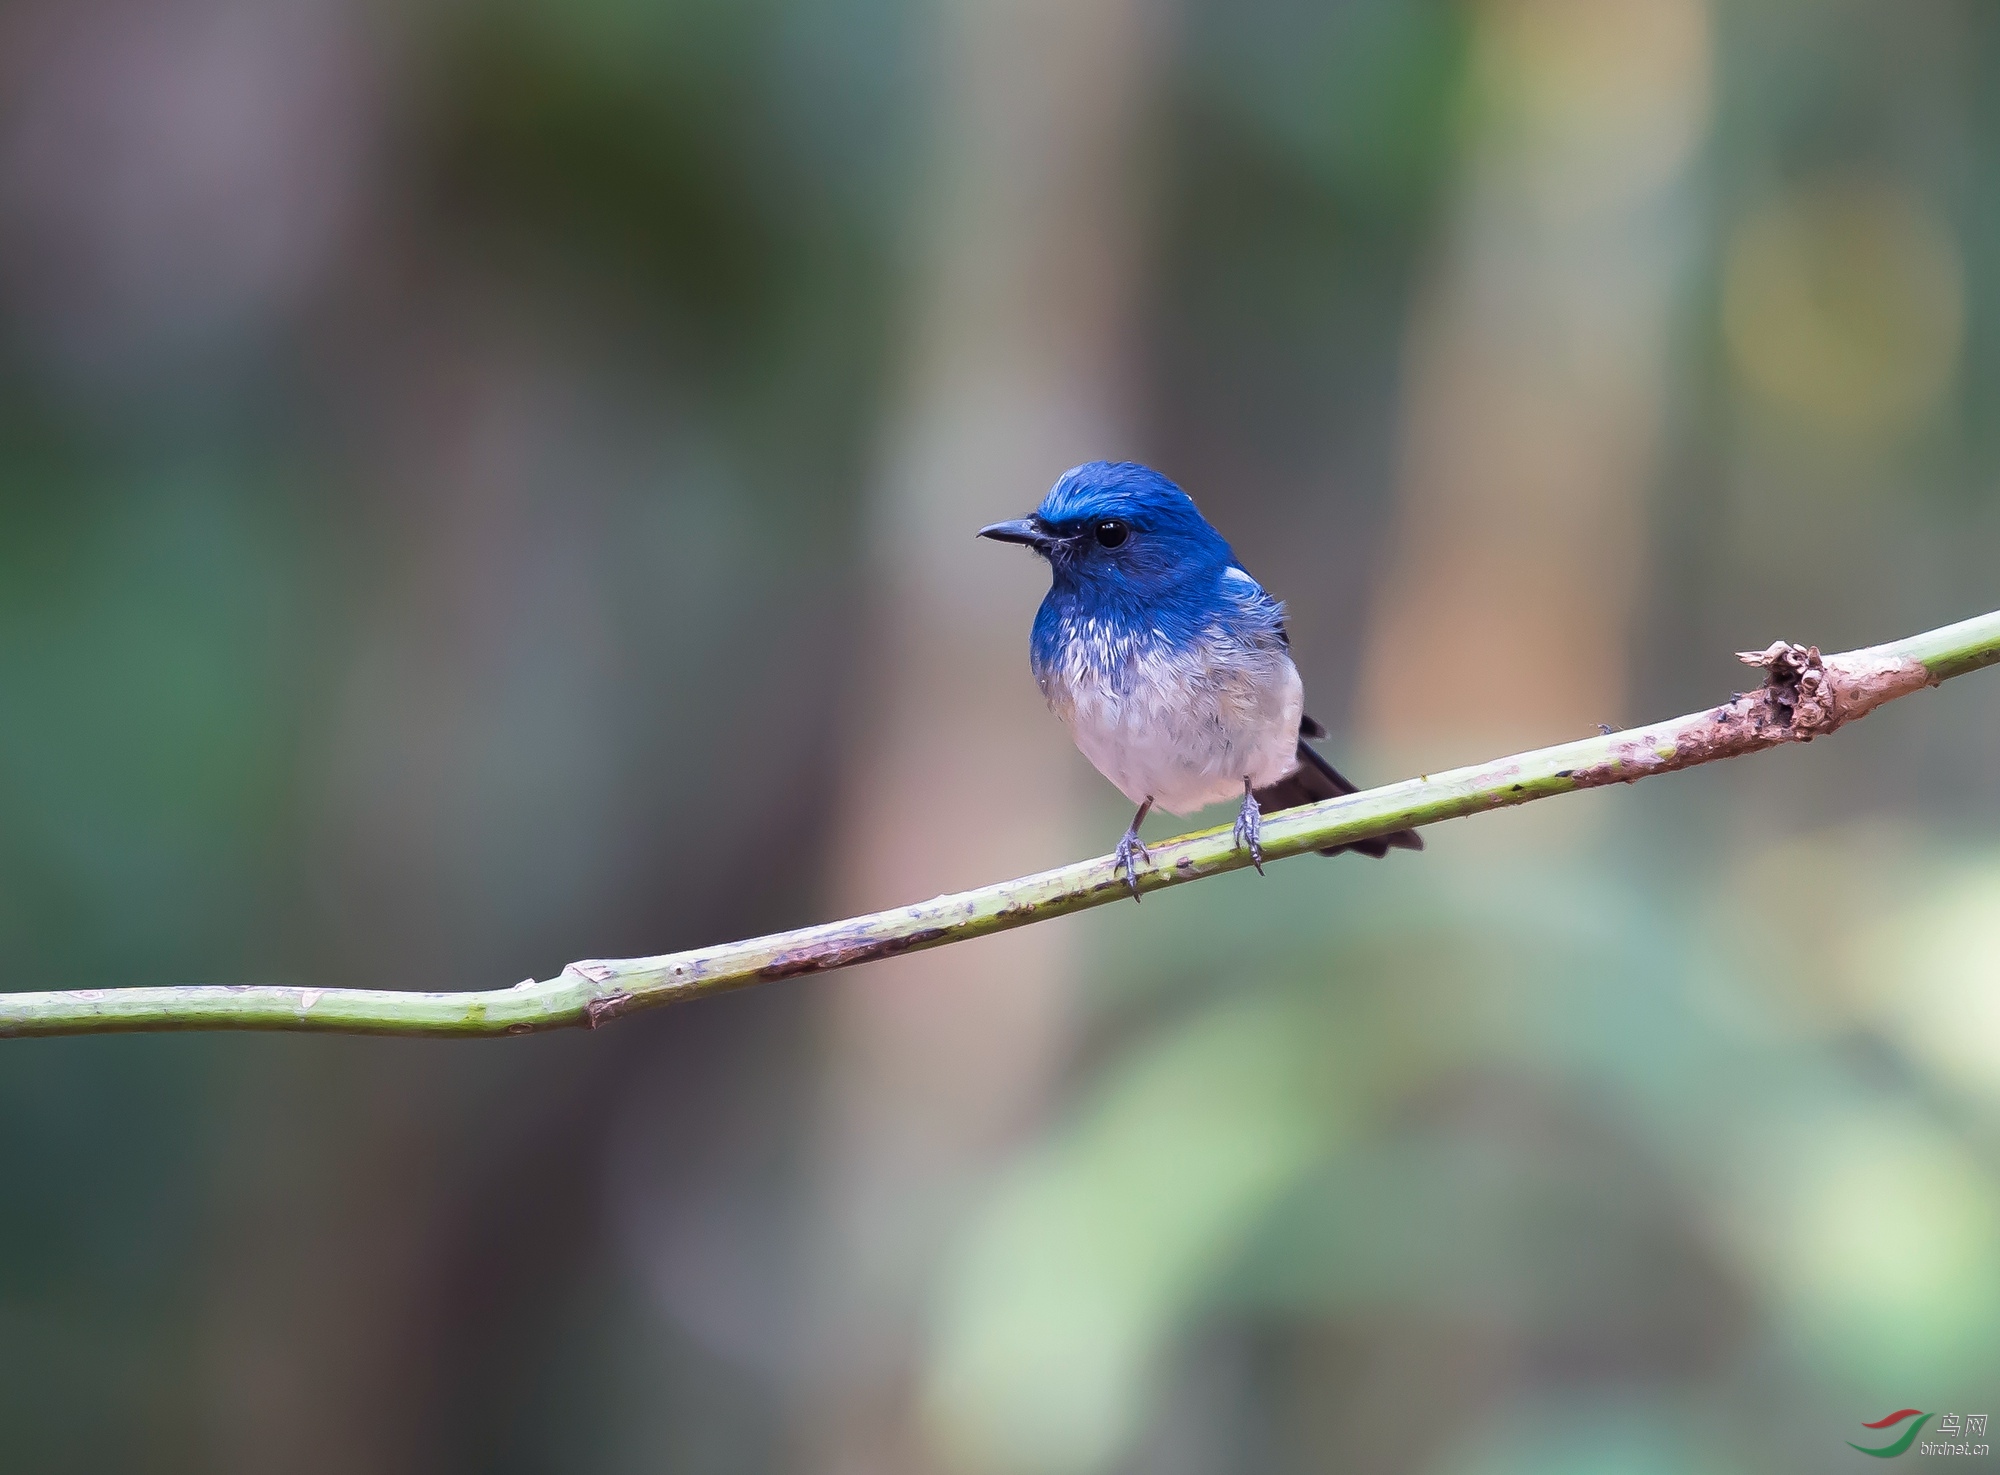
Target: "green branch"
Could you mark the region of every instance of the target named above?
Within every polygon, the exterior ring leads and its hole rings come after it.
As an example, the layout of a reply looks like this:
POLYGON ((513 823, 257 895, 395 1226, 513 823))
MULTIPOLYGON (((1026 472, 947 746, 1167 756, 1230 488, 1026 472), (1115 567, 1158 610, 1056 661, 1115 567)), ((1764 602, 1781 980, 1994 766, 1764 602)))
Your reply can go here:
MULTIPOLYGON (((497 990, 458 993, 264 986, 189 986, 0 994, 0 1036, 141 1031, 238 1029, 483 1037, 598 1024, 635 1010, 953 943, 1123 900, 1128 890, 1109 856, 855 919, 657 957, 572 963, 554 978, 497 990)), ((1766 671, 1762 687, 1699 714, 1434 774, 1267 817, 1261 835, 1267 861, 1586 788, 1618 783, 1824 735, 1891 699, 2000 661, 2000 611, 1894 643, 1822 659, 1817 650, 1783 644, 1740 658, 1766 671)), ((1250 862, 1223 827, 1151 846, 1152 865, 1138 874, 1141 890, 1155 890, 1242 868, 1250 862)))

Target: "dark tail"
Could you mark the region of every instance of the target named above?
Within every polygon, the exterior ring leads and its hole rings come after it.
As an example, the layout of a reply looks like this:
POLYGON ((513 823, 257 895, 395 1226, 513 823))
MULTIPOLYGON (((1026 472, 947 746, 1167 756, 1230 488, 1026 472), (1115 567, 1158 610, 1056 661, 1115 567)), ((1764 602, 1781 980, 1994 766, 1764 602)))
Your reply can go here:
MULTIPOLYGON (((1267 814, 1357 792, 1357 788, 1302 739, 1298 742, 1299 768, 1290 776, 1254 792, 1259 805, 1267 814)), ((1422 851, 1423 839, 1412 829, 1321 850, 1320 854, 1329 856, 1351 851, 1375 858, 1384 858, 1391 849, 1422 851)), ((1301 731, 1318 731, 1316 722, 1301 731)))

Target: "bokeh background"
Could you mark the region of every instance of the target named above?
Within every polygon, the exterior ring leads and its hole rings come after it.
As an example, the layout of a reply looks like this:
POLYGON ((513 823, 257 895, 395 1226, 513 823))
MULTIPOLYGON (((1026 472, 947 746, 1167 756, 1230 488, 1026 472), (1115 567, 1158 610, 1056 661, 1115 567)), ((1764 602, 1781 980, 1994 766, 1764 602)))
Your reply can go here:
MULTIPOLYGON (((1096 456, 1145 458, 1185 484, 1291 610, 1294 645, 1342 766, 1375 782, 1697 707, 1747 680, 1729 653, 1785 637, 1836 648, 1896 637, 2000 604, 2000 10, 1973 0, 10 0, 0 11, 0 983, 19 988, 201 981, 477 987, 889 905, 1107 850, 1126 813, 1043 710, 1024 663, 1040 568, 971 529, 1027 510, 1064 467, 1096 456)), ((468 1043, 209 1036, 13 1042, 0 1048, 0 1464, 23 1471, 1097 1475, 1101 1472, 1815 1472, 1866 1464, 1844 1444, 1893 1408, 1986 1412, 2000 1349, 2000 681, 1987 675, 1899 704, 1830 742, 1437 829, 1422 857, 1289 864, 917 958, 634 1018, 598 1035, 468 1043)))

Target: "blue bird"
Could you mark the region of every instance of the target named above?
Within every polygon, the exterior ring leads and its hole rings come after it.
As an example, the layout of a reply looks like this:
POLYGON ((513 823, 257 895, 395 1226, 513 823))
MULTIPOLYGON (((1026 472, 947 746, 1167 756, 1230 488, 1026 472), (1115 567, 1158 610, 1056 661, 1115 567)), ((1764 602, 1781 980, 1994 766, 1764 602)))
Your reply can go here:
MULTIPOLYGON (((1257 583, 1188 496, 1164 475, 1138 463, 1098 461, 1065 472, 1032 516, 980 528, 981 537, 1028 546, 1049 561, 1053 581, 1033 624, 1030 665, 1043 694, 1086 756, 1138 809, 1115 854, 1138 900, 1137 860, 1152 860, 1139 838, 1140 825, 1154 804, 1178 816, 1241 795, 1234 836, 1262 873, 1261 815, 1356 791, 1304 738, 1324 738, 1325 730, 1304 713, 1302 681, 1289 653, 1283 606, 1257 583)), ((1420 850, 1423 842, 1413 830, 1322 850, 1327 856, 1350 850, 1381 858, 1392 848, 1420 850)))

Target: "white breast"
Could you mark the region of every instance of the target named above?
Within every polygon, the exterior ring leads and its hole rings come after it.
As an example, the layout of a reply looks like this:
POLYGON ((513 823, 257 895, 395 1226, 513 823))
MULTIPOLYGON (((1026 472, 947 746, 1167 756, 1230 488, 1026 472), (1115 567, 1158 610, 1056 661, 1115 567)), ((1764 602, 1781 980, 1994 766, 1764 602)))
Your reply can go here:
POLYGON ((1169 652, 1163 642, 1127 641, 1111 650, 1087 623, 1069 635, 1060 662, 1042 677, 1051 708, 1066 721, 1081 752, 1135 805, 1148 798, 1173 814, 1186 814, 1212 803, 1240 797, 1246 780, 1260 788, 1295 771, 1303 686, 1289 655, 1276 640, 1250 645, 1216 631, 1190 648, 1169 652))

